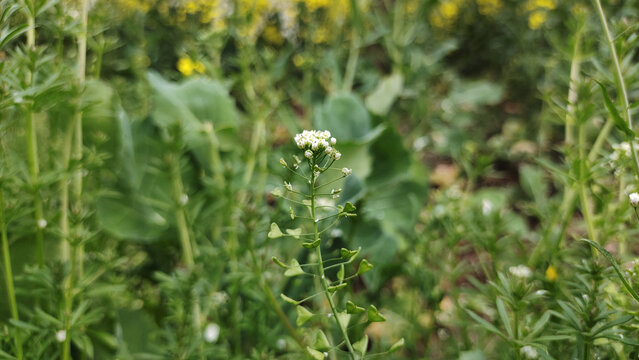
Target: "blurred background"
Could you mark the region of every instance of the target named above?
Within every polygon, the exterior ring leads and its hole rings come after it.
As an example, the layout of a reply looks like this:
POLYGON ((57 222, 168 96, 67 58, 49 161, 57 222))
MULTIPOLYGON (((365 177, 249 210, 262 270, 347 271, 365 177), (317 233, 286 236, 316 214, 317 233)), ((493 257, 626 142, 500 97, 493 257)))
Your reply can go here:
MULTIPOLYGON (((0 165, 4 278, 0 301, 0 357, 14 358, 22 345, 25 359, 301 359, 325 319, 297 328, 295 308, 280 299, 279 293, 303 299, 318 285, 285 276, 270 258, 313 260, 295 240, 267 239, 270 222, 294 228, 288 203, 270 193, 285 181, 303 187, 278 161, 301 155, 291 138, 304 129, 330 130, 343 156, 335 166, 353 168, 352 176, 335 184, 344 192, 329 203, 356 203, 359 216, 341 222, 324 236, 323 251, 362 247, 362 254, 376 266, 349 286, 350 299, 375 304, 388 320, 382 323, 353 322, 349 332, 369 334, 369 354, 383 352, 402 337, 405 347, 377 358, 418 359, 520 359, 524 344, 539 344, 539 357, 584 354, 579 341, 596 323, 639 308, 625 300, 619 286, 603 280, 604 268, 580 261, 590 250, 565 243, 587 232, 580 212, 563 205, 580 150, 588 152, 597 135, 612 128, 596 79, 617 96, 609 51, 593 1, 517 0, 7 0, 0 2, 0 165), (577 329, 558 315, 534 327, 543 312, 566 313, 560 302, 570 302, 586 293, 603 300, 584 307, 586 327, 577 329), (500 337, 489 327, 508 328, 495 299, 519 291, 532 296, 511 302, 516 335, 500 337), (525 285, 502 277, 519 264, 527 264, 532 272, 525 285), (575 274, 590 274, 586 285, 570 283, 575 274)), ((633 219, 624 196, 633 182, 614 172, 631 164, 615 131, 598 145, 590 182, 598 225, 612 252, 626 261, 636 256, 636 245, 626 243, 627 223, 633 219)), ((631 99, 637 100, 637 1, 612 1, 604 3, 617 44, 631 99)), ((585 353, 602 358, 624 358, 639 346, 618 339, 636 337, 636 327, 610 325, 610 336, 585 353)), ((318 298, 309 305, 320 311, 328 306, 318 298)), ((346 353, 336 349, 328 358, 346 358, 346 353)))

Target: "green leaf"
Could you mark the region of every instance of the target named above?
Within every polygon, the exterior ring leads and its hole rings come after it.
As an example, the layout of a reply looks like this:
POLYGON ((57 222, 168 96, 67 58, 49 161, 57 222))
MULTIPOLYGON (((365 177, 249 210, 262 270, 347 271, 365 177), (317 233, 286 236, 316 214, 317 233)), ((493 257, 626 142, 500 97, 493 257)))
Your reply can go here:
POLYGON ((369 305, 368 312, 368 321, 371 322, 385 322, 386 320, 384 316, 383 316, 379 313, 377 308, 373 305, 369 305))
POLYGON ((299 305, 299 302, 289 297, 282 293, 281 292, 280 296, 284 301, 293 305, 299 305))
POLYGON ((329 97, 323 105, 315 110, 314 115, 314 128, 321 130, 327 130, 331 131, 332 135, 341 141, 362 141, 371 130, 371 125, 370 116, 367 110, 357 96, 351 93, 339 93, 329 97))
POLYGON ((353 344, 353 349, 358 352, 363 356, 366 354, 368 346, 368 340, 369 340, 367 335, 364 335, 364 337, 358 341, 353 344))
POLYGON ((495 327, 495 326, 479 316, 472 311, 467 309, 464 310, 469 314, 469 316, 472 318, 481 326, 485 329, 501 337, 505 340, 507 340, 507 337, 495 327))
POLYGON ((622 315, 611 321, 603 323, 598 323, 590 332, 591 336, 595 336, 606 330, 618 325, 625 323, 633 319, 635 317, 632 315, 622 315), (600 324, 602 325, 598 326, 596 326, 600 324))
POLYGON ((343 283, 338 285, 332 286, 330 286, 326 289, 331 293, 333 293, 337 291, 346 287, 348 285, 345 283, 343 283))
POLYGON ((612 101, 604 85, 599 82, 595 80, 599 86, 601 90, 605 105, 612 118, 614 123, 616 127, 626 135, 629 139, 634 139, 635 133, 628 127, 628 123, 621 117, 616 107, 612 101))
POLYGON ((631 296, 637 301, 639 301, 639 294, 635 291, 624 277, 618 264, 612 255, 606 250, 597 243, 589 239, 581 239, 581 241, 585 241, 595 248, 610 262, 622 283, 631 296))
POLYGON ((515 338, 511 324, 503 300, 499 297, 497 297, 496 302, 498 313, 503 324, 509 337, 514 338, 515 338))
POLYGON ((360 307, 356 305, 351 301, 347 301, 346 306, 346 310, 348 314, 357 314, 365 311, 365 308, 360 307))
POLYGON ((17 358, 5 352, 0 349, 0 359, 9 359, 14 360, 17 358))
POLYGON ((365 259, 363 259, 360 263, 358 268, 357 275, 359 275, 365 273, 369 271, 373 268, 373 265, 365 259))
POLYGON ((374 114, 381 116, 385 116, 388 112, 398 96, 399 96, 403 89, 403 77, 401 73, 393 73, 392 75, 382 78, 373 92, 368 95, 365 100, 366 107, 374 114))
POLYGON ((307 346, 306 349, 307 352, 313 359, 318 360, 323 360, 325 357, 323 353, 307 346))
POLYGON ((276 223, 272 223, 270 229, 270 230, 267 236, 272 239, 281 237, 284 235, 281 231, 279 227, 276 223))
POLYGON ((495 105, 501 101, 503 92, 502 86, 498 84, 482 80, 477 81, 461 82, 454 85, 451 91, 451 94, 447 100, 452 108, 461 107, 469 107, 473 108, 485 105, 495 105))
POLYGON ((397 341, 392 345, 388 351, 390 353, 394 352, 405 346, 405 342, 404 338, 401 338, 401 339, 397 341))
POLYGON ((547 323, 550 318, 551 313, 547 310, 538 321, 534 324, 533 328, 530 333, 526 336, 526 339, 530 341, 544 329, 547 323))
POLYGON ((282 268, 287 269, 288 269, 288 266, 278 259, 277 257, 273 256, 272 259, 273 262, 282 268))
POLYGON ((285 272, 284 275, 287 277, 292 277, 304 274, 304 272, 300 265, 296 259, 292 259, 290 264, 288 268, 285 272))
POLYGON ((108 233, 120 239, 130 239, 145 242, 149 242, 158 239, 161 234, 165 232, 169 225, 168 221, 159 213, 149 206, 136 202, 132 202, 123 195, 118 195, 114 196, 102 196, 97 199, 96 208, 97 219, 100 227, 108 233))
POLYGON ((331 348, 328 339, 326 335, 322 330, 318 329, 317 329, 314 334, 314 340, 312 346, 315 349, 322 350, 320 351, 325 351, 331 348))
POLYGON ((297 317, 296 324, 299 327, 306 323, 309 320, 315 315, 303 306, 298 305, 296 308, 297 317))

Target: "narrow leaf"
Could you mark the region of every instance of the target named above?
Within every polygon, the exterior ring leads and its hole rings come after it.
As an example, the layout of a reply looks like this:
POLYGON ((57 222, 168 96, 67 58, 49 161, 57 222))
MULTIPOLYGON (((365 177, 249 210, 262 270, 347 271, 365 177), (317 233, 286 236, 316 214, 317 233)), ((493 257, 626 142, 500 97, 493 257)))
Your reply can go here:
POLYGON ((597 249, 611 264, 626 289, 635 300, 639 302, 639 295, 631 286, 627 281, 622 273, 620 268, 618 264, 612 255, 606 250, 597 243, 589 239, 580 239, 586 242, 597 249))
POLYGON ((507 333, 510 338, 515 338, 511 324, 503 300, 501 298, 497 297, 496 302, 498 313, 502 322, 503 323, 507 333))
POLYGON ((627 123, 620 115, 616 107, 612 101, 608 93, 603 84, 595 80, 599 86, 601 90, 605 105, 613 120, 616 127, 621 131, 628 137, 632 139, 635 137, 635 133, 629 128, 627 123))

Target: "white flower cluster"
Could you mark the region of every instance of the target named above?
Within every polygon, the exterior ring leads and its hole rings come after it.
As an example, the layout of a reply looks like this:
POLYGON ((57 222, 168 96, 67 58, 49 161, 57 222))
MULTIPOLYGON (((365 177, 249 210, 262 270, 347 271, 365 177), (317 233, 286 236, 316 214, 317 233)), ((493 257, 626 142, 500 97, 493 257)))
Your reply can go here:
POLYGON ((537 359, 538 357, 538 353, 536 349, 531 346, 527 345, 525 346, 524 346, 520 349, 520 353, 527 359, 537 359))
POLYGON ((629 195, 629 201, 631 205, 631 206, 636 207, 639 205, 639 193, 635 192, 634 192, 629 195))
POLYGON ((341 153, 333 147, 336 143, 336 139, 332 137, 330 132, 328 131, 310 130, 312 131, 305 130, 301 133, 296 135, 294 139, 299 148, 305 150, 305 157, 311 159, 315 154, 324 152, 334 160, 339 160, 341 157, 341 153))
POLYGON ((521 278, 528 278, 532 276, 532 271, 527 266, 523 265, 519 265, 517 266, 513 266, 509 268, 509 272, 516 277, 521 278))

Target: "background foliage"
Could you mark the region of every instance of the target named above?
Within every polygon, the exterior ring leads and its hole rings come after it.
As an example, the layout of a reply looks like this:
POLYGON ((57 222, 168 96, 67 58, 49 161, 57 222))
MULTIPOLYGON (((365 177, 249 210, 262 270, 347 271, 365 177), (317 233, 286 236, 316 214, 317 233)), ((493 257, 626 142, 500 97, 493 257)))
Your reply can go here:
MULTIPOLYGON (((402 337, 406 346, 378 357, 403 359, 636 358, 639 351, 636 288, 636 218, 626 196, 639 189, 633 163, 632 117, 638 111, 637 2, 610 1, 603 4, 616 54, 611 52, 596 1, 512 0, 214 0, 93 0, 4 0, 0 2, 0 212, 4 278, 0 301, 0 359, 300 359, 307 345, 317 344, 317 331, 328 320, 322 316, 300 327, 293 326, 299 313, 278 294, 301 298, 318 289, 318 283, 285 277, 270 258, 312 260, 312 255, 290 239, 267 239, 270 223, 291 224, 289 205, 271 194, 286 181, 299 188, 305 186, 279 165, 279 158, 298 154, 291 137, 303 129, 328 129, 338 140, 342 157, 338 166, 353 168, 353 175, 334 185, 344 190, 334 204, 356 203, 359 216, 342 221, 323 240, 325 252, 359 248, 375 267, 347 288, 355 303, 375 303, 387 322, 353 323, 350 331, 369 335, 369 354, 383 352, 402 337), (619 58, 620 78, 613 63, 619 58)), ((327 351, 330 359, 347 358, 342 346, 327 351)), ((326 302, 314 298, 308 306, 327 314, 326 302)))

